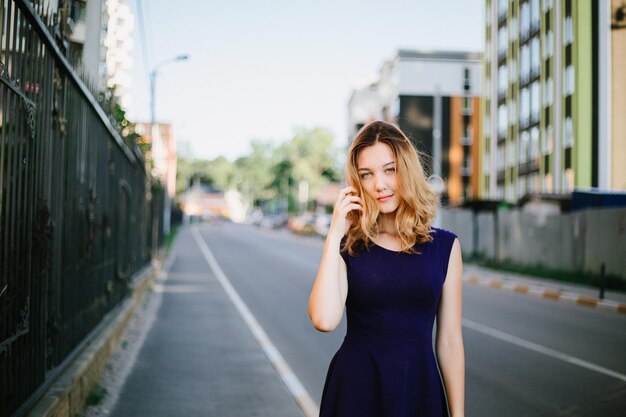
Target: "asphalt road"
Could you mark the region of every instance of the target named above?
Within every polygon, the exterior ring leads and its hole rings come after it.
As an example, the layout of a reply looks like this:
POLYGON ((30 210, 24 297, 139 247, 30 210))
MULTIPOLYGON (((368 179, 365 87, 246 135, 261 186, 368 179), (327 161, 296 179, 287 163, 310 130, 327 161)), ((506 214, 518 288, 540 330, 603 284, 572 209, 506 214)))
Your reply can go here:
MULTIPOLYGON (((466 360, 466 416, 526 416, 626 416, 626 315, 590 309, 482 287, 465 284, 463 313, 466 360)), ((312 326, 307 316, 308 298, 316 273, 323 245, 322 239, 296 237, 286 232, 265 230, 250 226, 225 223, 200 226, 200 233, 227 277, 313 399, 319 403, 327 368, 345 333, 345 322, 333 333, 319 333, 312 326)))

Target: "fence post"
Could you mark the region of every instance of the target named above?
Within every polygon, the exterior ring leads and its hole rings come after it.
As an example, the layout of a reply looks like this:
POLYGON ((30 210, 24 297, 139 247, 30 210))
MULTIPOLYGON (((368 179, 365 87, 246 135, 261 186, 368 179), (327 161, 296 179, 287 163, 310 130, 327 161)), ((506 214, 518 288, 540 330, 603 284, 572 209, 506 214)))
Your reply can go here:
POLYGON ((604 299, 604 295, 606 284, 606 274, 605 276, 606 269, 604 261, 601 266, 600 282, 599 297, 600 299, 604 299))

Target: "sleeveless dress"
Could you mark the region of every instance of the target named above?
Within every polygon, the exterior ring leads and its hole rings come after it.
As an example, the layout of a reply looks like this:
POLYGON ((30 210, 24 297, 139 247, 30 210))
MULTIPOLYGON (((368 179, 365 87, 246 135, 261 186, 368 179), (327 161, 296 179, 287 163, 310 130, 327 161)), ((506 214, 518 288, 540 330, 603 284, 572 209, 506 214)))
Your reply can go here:
POLYGON ((330 362, 320 405, 320 417, 448 417, 449 413, 443 384, 432 345, 432 332, 447 271, 449 258, 456 235, 443 229, 431 228, 432 241, 414 246, 421 254, 408 254, 389 250, 374 244, 354 257, 343 251, 341 255, 347 266, 348 292, 346 301, 347 321, 347 332, 343 343, 330 362))

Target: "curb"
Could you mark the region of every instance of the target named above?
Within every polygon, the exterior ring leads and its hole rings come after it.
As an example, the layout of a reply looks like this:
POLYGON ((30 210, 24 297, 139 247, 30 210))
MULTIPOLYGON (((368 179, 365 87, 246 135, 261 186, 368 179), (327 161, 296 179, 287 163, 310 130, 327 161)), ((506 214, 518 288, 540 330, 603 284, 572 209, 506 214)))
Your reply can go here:
POLYGON ((511 280, 481 278, 474 274, 470 275, 464 275, 463 281, 471 284, 506 290, 520 294, 525 294, 537 297, 585 307, 626 314, 626 303, 622 303, 609 300, 604 300, 594 297, 568 292, 545 288, 537 285, 530 285, 518 283, 511 280))
POLYGON ((120 341, 137 310, 145 293, 149 289, 160 274, 162 267, 161 262, 157 260, 148 265, 141 270, 131 284, 131 291, 128 297, 103 318, 104 325, 89 336, 91 340, 87 342, 85 348, 48 388, 25 416, 30 417, 73 417, 82 413, 86 399, 99 382, 104 372, 106 364, 110 356, 118 349, 120 341))

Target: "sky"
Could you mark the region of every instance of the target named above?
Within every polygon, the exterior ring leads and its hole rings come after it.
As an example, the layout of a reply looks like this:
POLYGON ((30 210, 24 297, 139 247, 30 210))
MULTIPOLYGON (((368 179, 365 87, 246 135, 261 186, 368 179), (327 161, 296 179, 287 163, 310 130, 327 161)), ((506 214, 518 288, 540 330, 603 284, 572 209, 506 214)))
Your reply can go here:
POLYGON ((234 0, 228 1, 184 0, 128 0, 135 16, 132 99, 128 114, 131 121, 150 121, 149 73, 160 63, 182 54, 189 54, 189 60, 169 63, 159 67, 155 93, 156 121, 172 123, 178 147, 190 150, 195 158, 212 159, 221 156, 233 160, 248 153, 250 140, 261 140, 278 144, 289 140, 297 128, 328 128, 335 137, 335 146, 343 146, 348 142, 347 105, 353 86, 376 79, 382 63, 393 57, 398 49, 483 51, 483 0, 415 0, 411 1, 327 0, 310 1, 294 0, 234 0), (142 42, 138 8, 142 9, 146 45, 142 42))

